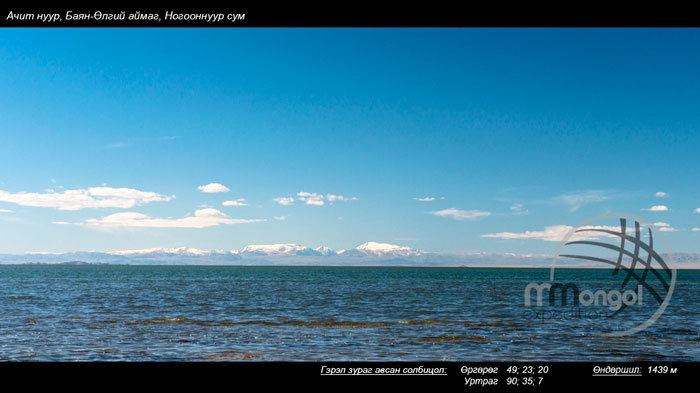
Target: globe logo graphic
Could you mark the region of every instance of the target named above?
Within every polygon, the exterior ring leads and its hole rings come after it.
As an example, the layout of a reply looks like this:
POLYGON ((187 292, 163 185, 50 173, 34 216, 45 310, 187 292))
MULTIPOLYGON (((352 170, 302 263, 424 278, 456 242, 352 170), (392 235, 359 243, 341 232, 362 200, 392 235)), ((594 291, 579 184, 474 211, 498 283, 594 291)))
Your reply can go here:
POLYGON ((614 320, 617 327, 598 333, 605 336, 624 336, 634 334, 651 326, 663 313, 671 300, 676 280, 676 270, 673 266, 673 254, 671 248, 661 230, 651 223, 638 216, 620 213, 613 213, 595 217, 584 222, 571 230, 559 244, 554 256, 550 272, 550 282, 555 283, 568 267, 608 268, 598 272, 601 277, 591 284, 597 289, 581 291, 576 285, 576 305, 606 307, 607 315, 597 322, 598 327, 612 324, 614 320))

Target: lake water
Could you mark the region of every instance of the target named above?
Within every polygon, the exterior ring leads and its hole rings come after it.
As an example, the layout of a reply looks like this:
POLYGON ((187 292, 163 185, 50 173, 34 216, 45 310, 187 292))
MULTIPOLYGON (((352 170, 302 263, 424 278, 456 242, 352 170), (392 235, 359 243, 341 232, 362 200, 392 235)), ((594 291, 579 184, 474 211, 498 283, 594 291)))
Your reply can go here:
MULTIPOLYGON (((597 325, 573 320, 541 320, 524 318, 523 291, 528 282, 548 282, 550 269, 472 268, 320 267, 104 266, 0 265, 0 360, 69 361, 79 360, 176 361, 220 360, 231 361, 403 360, 494 361, 523 360, 700 360, 700 270, 680 270, 671 303, 657 322, 642 332, 626 337, 605 337, 595 333, 597 325)), ((610 280, 611 270, 566 270, 565 276, 601 283, 610 280)), ((617 320, 641 318, 628 309, 629 318, 621 313, 617 320)))

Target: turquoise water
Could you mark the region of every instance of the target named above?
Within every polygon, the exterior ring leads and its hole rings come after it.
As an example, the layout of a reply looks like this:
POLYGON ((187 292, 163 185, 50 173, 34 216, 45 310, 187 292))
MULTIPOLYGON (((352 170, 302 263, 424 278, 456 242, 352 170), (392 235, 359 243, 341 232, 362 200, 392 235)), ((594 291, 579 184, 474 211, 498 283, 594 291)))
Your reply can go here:
MULTIPOLYGON (((680 270, 671 304, 655 324, 636 335, 616 338, 599 336, 596 325, 580 320, 541 320, 524 318, 523 291, 528 282, 548 282, 550 269, 468 268, 286 267, 88 266, 17 265, 0 267, 0 360, 72 361, 77 360, 179 361, 216 360, 426 360, 480 361, 491 360, 700 360, 700 271, 680 270)), ((611 270, 558 270, 566 279, 598 283, 611 282, 611 270)), ((627 310, 616 319, 622 323, 646 318, 641 311, 627 310)))

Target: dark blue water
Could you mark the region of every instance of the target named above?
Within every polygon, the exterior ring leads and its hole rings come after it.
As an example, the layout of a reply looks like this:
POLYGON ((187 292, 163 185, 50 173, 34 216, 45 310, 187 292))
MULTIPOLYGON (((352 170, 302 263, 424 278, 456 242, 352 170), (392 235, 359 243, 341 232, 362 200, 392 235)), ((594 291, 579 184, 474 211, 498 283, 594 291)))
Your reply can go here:
MULTIPOLYGON (((595 324, 574 320, 536 320, 524 318, 523 291, 528 282, 547 282, 549 269, 288 267, 93 266, 21 266, 0 266, 0 360, 36 360, 59 361, 86 360, 263 360, 453 360, 457 361, 512 360, 700 360, 700 271, 679 271, 673 299, 663 315, 646 330, 627 337, 606 337, 598 335, 595 324)), ((610 270, 576 270, 565 274, 595 282, 609 281, 610 270)), ((618 317, 621 322, 642 318, 628 309, 629 317, 618 317)))

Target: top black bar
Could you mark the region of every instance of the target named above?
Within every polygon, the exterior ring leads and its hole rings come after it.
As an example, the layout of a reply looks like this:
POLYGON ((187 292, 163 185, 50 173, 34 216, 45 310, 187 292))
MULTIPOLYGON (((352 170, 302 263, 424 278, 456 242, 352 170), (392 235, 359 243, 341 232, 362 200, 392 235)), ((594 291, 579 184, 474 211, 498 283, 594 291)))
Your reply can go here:
POLYGON ((379 8, 375 5, 341 4, 315 6, 301 5, 279 5, 253 6, 234 3, 226 7, 101 7, 29 7, 5 3, 0 9, 0 27, 691 27, 698 26, 700 19, 693 13, 677 9, 667 11, 656 8, 652 10, 628 9, 622 11, 584 6, 568 5, 566 9, 554 7, 513 6, 498 2, 492 5, 464 3, 461 7, 446 7, 433 4, 390 8, 379 8))

